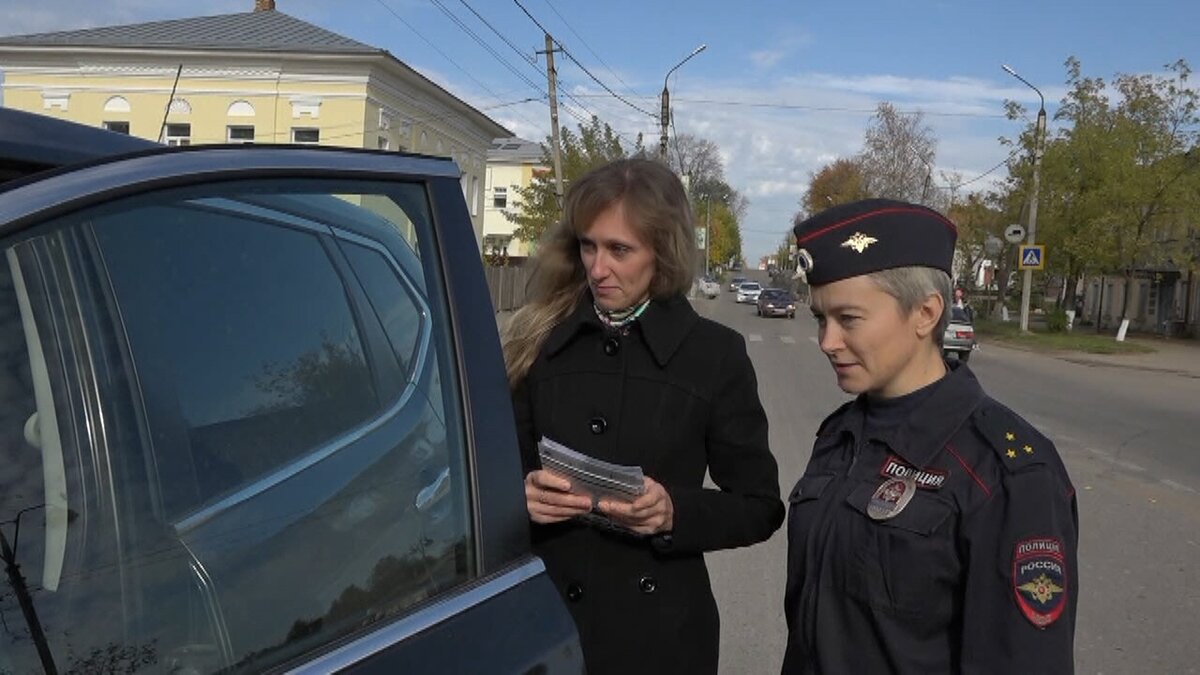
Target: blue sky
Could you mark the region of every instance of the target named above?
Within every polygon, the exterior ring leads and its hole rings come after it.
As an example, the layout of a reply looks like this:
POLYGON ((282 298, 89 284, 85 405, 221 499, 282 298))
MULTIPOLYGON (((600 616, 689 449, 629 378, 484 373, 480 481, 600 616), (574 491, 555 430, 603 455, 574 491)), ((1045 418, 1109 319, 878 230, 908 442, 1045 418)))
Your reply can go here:
MULTIPOLYGON (((519 0, 595 77, 641 109, 656 113, 665 72, 703 42, 708 48, 677 71, 669 83, 677 131, 706 137, 721 146, 729 182, 749 197, 750 207, 743 225, 744 249, 751 263, 780 243, 811 173, 836 157, 857 153, 875 104, 887 100, 903 111, 923 111, 938 140, 934 185, 968 182, 959 192, 987 187, 1004 169, 979 177, 1008 156, 998 137, 1016 135, 1020 125, 1003 118, 1003 100, 1014 99, 1036 112, 1037 95, 1000 69, 1006 62, 1043 91, 1051 117, 1065 91, 1063 62, 1072 54, 1082 61, 1084 74, 1109 80, 1118 73, 1162 72, 1163 65, 1181 58, 1200 67, 1200 3, 1195 0, 1064 0, 985 2, 977 0, 735 1, 519 0)), ((545 87, 544 62, 522 63, 518 50, 529 56, 543 47, 542 32, 513 0, 277 0, 278 10, 388 51, 526 138, 541 140, 549 133, 549 112, 545 102, 511 103, 540 95, 530 83, 545 87), (446 15, 449 11, 510 65, 505 66, 446 15), (472 9, 517 48, 507 45, 472 9)), ((0 34, 19 34, 252 10, 254 0, 113 0, 82 4, 75 0, 0 0, 0 34)), ((617 100, 561 54, 558 59, 564 106, 583 118, 594 112, 628 138, 643 132, 648 146, 657 144, 657 120, 617 100)))

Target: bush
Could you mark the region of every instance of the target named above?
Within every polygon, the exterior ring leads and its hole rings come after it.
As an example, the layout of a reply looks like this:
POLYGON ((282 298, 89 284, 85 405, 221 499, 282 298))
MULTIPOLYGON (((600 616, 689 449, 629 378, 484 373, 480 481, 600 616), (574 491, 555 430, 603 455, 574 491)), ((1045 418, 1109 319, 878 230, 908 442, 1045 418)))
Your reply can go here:
POLYGON ((1047 330, 1052 333, 1062 333, 1066 331, 1067 325, 1067 316, 1065 310, 1059 308, 1055 308, 1046 314, 1046 322, 1047 330))

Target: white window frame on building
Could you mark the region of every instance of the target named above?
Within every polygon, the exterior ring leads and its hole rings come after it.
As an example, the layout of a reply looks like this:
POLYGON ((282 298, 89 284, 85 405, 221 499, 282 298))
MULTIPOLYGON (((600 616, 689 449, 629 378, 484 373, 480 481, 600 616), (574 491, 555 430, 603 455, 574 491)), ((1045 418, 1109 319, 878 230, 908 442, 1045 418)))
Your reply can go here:
POLYGON ((130 134, 130 121, 113 121, 106 121, 102 122, 103 128, 114 133, 121 133, 126 135, 130 134))
POLYGON ((169 123, 165 125, 163 143, 168 146, 187 146, 191 145, 191 123, 169 123))
POLYGON ((388 137, 380 135, 377 140, 377 149, 385 151, 390 150, 390 141, 388 137))
POLYGON ((315 145, 320 143, 320 129, 315 127, 293 127, 291 131, 291 142, 297 144, 306 144, 315 145))
POLYGON ((493 207, 499 209, 507 209, 508 193, 507 187, 493 187, 493 207))
POLYGON ((252 125, 228 125, 226 141, 231 144, 242 143, 251 143, 255 142, 255 127, 252 125))

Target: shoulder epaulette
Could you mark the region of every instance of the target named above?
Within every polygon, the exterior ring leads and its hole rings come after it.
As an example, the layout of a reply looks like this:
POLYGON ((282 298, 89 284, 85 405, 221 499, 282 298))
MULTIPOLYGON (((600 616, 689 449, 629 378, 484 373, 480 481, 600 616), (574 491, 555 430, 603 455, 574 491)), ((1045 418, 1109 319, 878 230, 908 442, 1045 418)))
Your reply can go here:
POLYGON ((996 453, 1001 464, 1011 471, 1019 470, 1024 467, 1049 462, 1056 453, 1050 441, 1025 420, 1011 410, 993 400, 988 400, 978 408, 973 417, 976 427, 996 453))

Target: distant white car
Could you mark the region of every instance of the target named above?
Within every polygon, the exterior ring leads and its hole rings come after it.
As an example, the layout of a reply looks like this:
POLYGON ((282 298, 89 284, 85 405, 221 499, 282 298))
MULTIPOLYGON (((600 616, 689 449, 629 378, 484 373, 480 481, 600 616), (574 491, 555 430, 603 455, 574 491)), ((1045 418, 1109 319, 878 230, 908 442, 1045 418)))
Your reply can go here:
POLYGON ((720 285, 716 280, 706 277, 701 277, 697 283, 697 289, 699 293, 711 299, 715 298, 719 295, 721 290, 720 285))
POLYGON ((745 303, 756 304, 763 287, 757 282, 744 282, 738 288, 736 295, 736 302, 741 303, 745 303))

